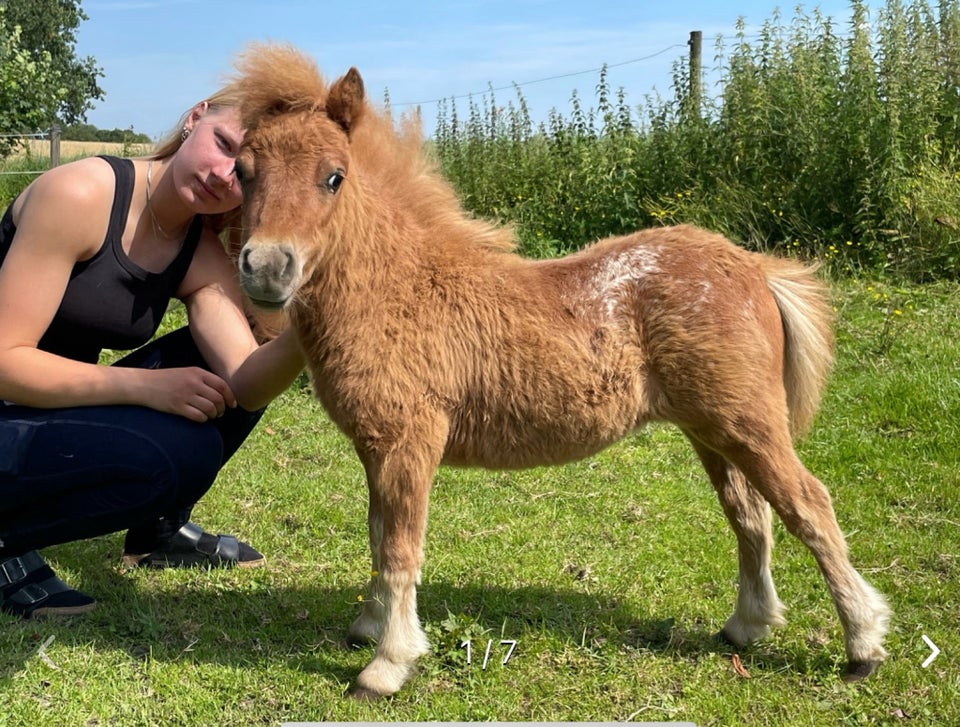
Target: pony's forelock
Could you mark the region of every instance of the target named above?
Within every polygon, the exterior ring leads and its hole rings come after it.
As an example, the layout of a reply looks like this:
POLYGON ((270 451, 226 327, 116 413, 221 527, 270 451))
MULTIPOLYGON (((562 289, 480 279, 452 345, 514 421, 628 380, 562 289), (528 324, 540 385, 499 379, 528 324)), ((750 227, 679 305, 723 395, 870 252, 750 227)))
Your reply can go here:
MULTIPOLYGON (((367 99, 362 102, 362 119, 354 118, 349 126, 350 150, 356 164, 381 180, 380 189, 390 190, 398 209, 403 209, 425 227, 433 227, 440 240, 451 235, 468 234, 479 246, 502 251, 513 250, 517 242, 511 227, 463 216, 456 192, 439 171, 436 161, 423 153, 423 136, 419 116, 406 114, 396 123, 387 110, 374 108, 367 99)), ((241 124, 249 131, 258 127, 265 118, 318 110, 324 112, 334 84, 326 83, 314 60, 292 45, 273 43, 253 43, 238 56, 234 65, 238 73, 231 86, 240 99, 241 124)))
POLYGON ((323 106, 330 88, 314 61, 291 45, 281 44, 252 43, 238 55, 234 65, 238 73, 230 83, 241 99, 240 107, 241 123, 248 129, 264 116, 312 110, 323 106))

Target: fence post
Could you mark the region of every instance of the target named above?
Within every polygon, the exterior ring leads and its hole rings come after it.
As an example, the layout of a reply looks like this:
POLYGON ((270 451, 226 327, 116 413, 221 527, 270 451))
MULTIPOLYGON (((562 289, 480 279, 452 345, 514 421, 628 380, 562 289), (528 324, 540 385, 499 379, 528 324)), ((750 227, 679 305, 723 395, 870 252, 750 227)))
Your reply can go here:
POLYGON ((690 47, 689 60, 689 107, 692 114, 699 115, 702 104, 702 78, 702 31, 691 31, 688 43, 690 47))
POLYGON ((55 124, 50 128, 49 136, 50 138, 50 167, 52 168, 58 166, 60 162, 60 144, 61 130, 59 125, 55 124))

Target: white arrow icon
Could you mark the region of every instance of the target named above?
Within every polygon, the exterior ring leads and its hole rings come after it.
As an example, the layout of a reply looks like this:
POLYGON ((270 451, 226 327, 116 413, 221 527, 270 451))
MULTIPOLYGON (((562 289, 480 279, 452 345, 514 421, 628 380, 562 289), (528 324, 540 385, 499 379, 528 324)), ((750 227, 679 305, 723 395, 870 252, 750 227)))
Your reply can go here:
POLYGON ((939 654, 940 650, 926 635, 922 635, 923 640, 932 651, 932 652, 922 664, 922 668, 927 668, 939 654))

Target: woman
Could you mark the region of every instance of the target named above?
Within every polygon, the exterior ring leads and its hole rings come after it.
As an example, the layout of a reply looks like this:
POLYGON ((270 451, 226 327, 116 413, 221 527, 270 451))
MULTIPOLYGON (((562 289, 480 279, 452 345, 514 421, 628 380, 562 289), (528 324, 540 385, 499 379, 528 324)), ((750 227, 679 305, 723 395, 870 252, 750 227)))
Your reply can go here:
POLYGON ((194 107, 170 140, 150 159, 89 158, 54 168, 34 180, 10 206, 0 225, 0 488, 0 610, 23 617, 84 612, 94 607, 94 600, 61 582, 37 552, 38 548, 125 529, 124 563, 174 566, 195 564, 255 566, 264 562, 260 553, 230 536, 212 536, 188 521, 191 508, 212 484, 221 467, 251 431, 266 404, 286 389, 303 367, 302 355, 290 329, 259 346, 246 317, 233 265, 219 236, 230 215, 236 218, 242 195, 232 167, 243 136, 235 100, 228 89, 194 107), (190 326, 144 345, 155 332, 172 297, 184 302, 190 326), (97 365, 101 348, 127 350, 144 346, 112 366, 97 365))

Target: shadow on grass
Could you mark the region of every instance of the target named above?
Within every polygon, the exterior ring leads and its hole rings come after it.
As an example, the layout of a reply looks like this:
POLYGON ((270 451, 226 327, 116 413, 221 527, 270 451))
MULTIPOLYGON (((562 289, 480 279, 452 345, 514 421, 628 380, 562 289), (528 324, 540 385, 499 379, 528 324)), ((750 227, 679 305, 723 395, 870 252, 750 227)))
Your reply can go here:
MULTIPOLYGON (((135 662, 208 663, 238 668, 267 665, 272 669, 294 669, 346 687, 372 656, 372 648, 355 649, 346 644, 347 627, 359 613, 358 584, 342 587, 317 585, 317 576, 303 579, 310 584, 276 583, 280 572, 287 581, 297 581, 280 565, 252 571, 211 571, 126 573, 109 565, 111 548, 100 544, 101 553, 91 554, 89 541, 50 549, 57 566, 82 574, 83 589, 99 600, 97 610, 80 617, 23 621, 0 614, 0 689, 11 682, 29 660, 40 658, 41 645, 52 635, 56 644, 126 654, 135 662)), ((719 624, 676 625, 694 615, 640 612, 608 597, 563 588, 528 586, 508 587, 427 582, 418 590, 419 612, 423 623, 440 624, 452 613, 481 628, 486 637, 513 639, 540 633, 565 648, 634 650, 656 653, 669 660, 696 660, 711 654, 732 654, 732 648, 714 636, 719 624)), ((764 670, 780 670, 793 662, 765 650, 758 660, 764 670)))

